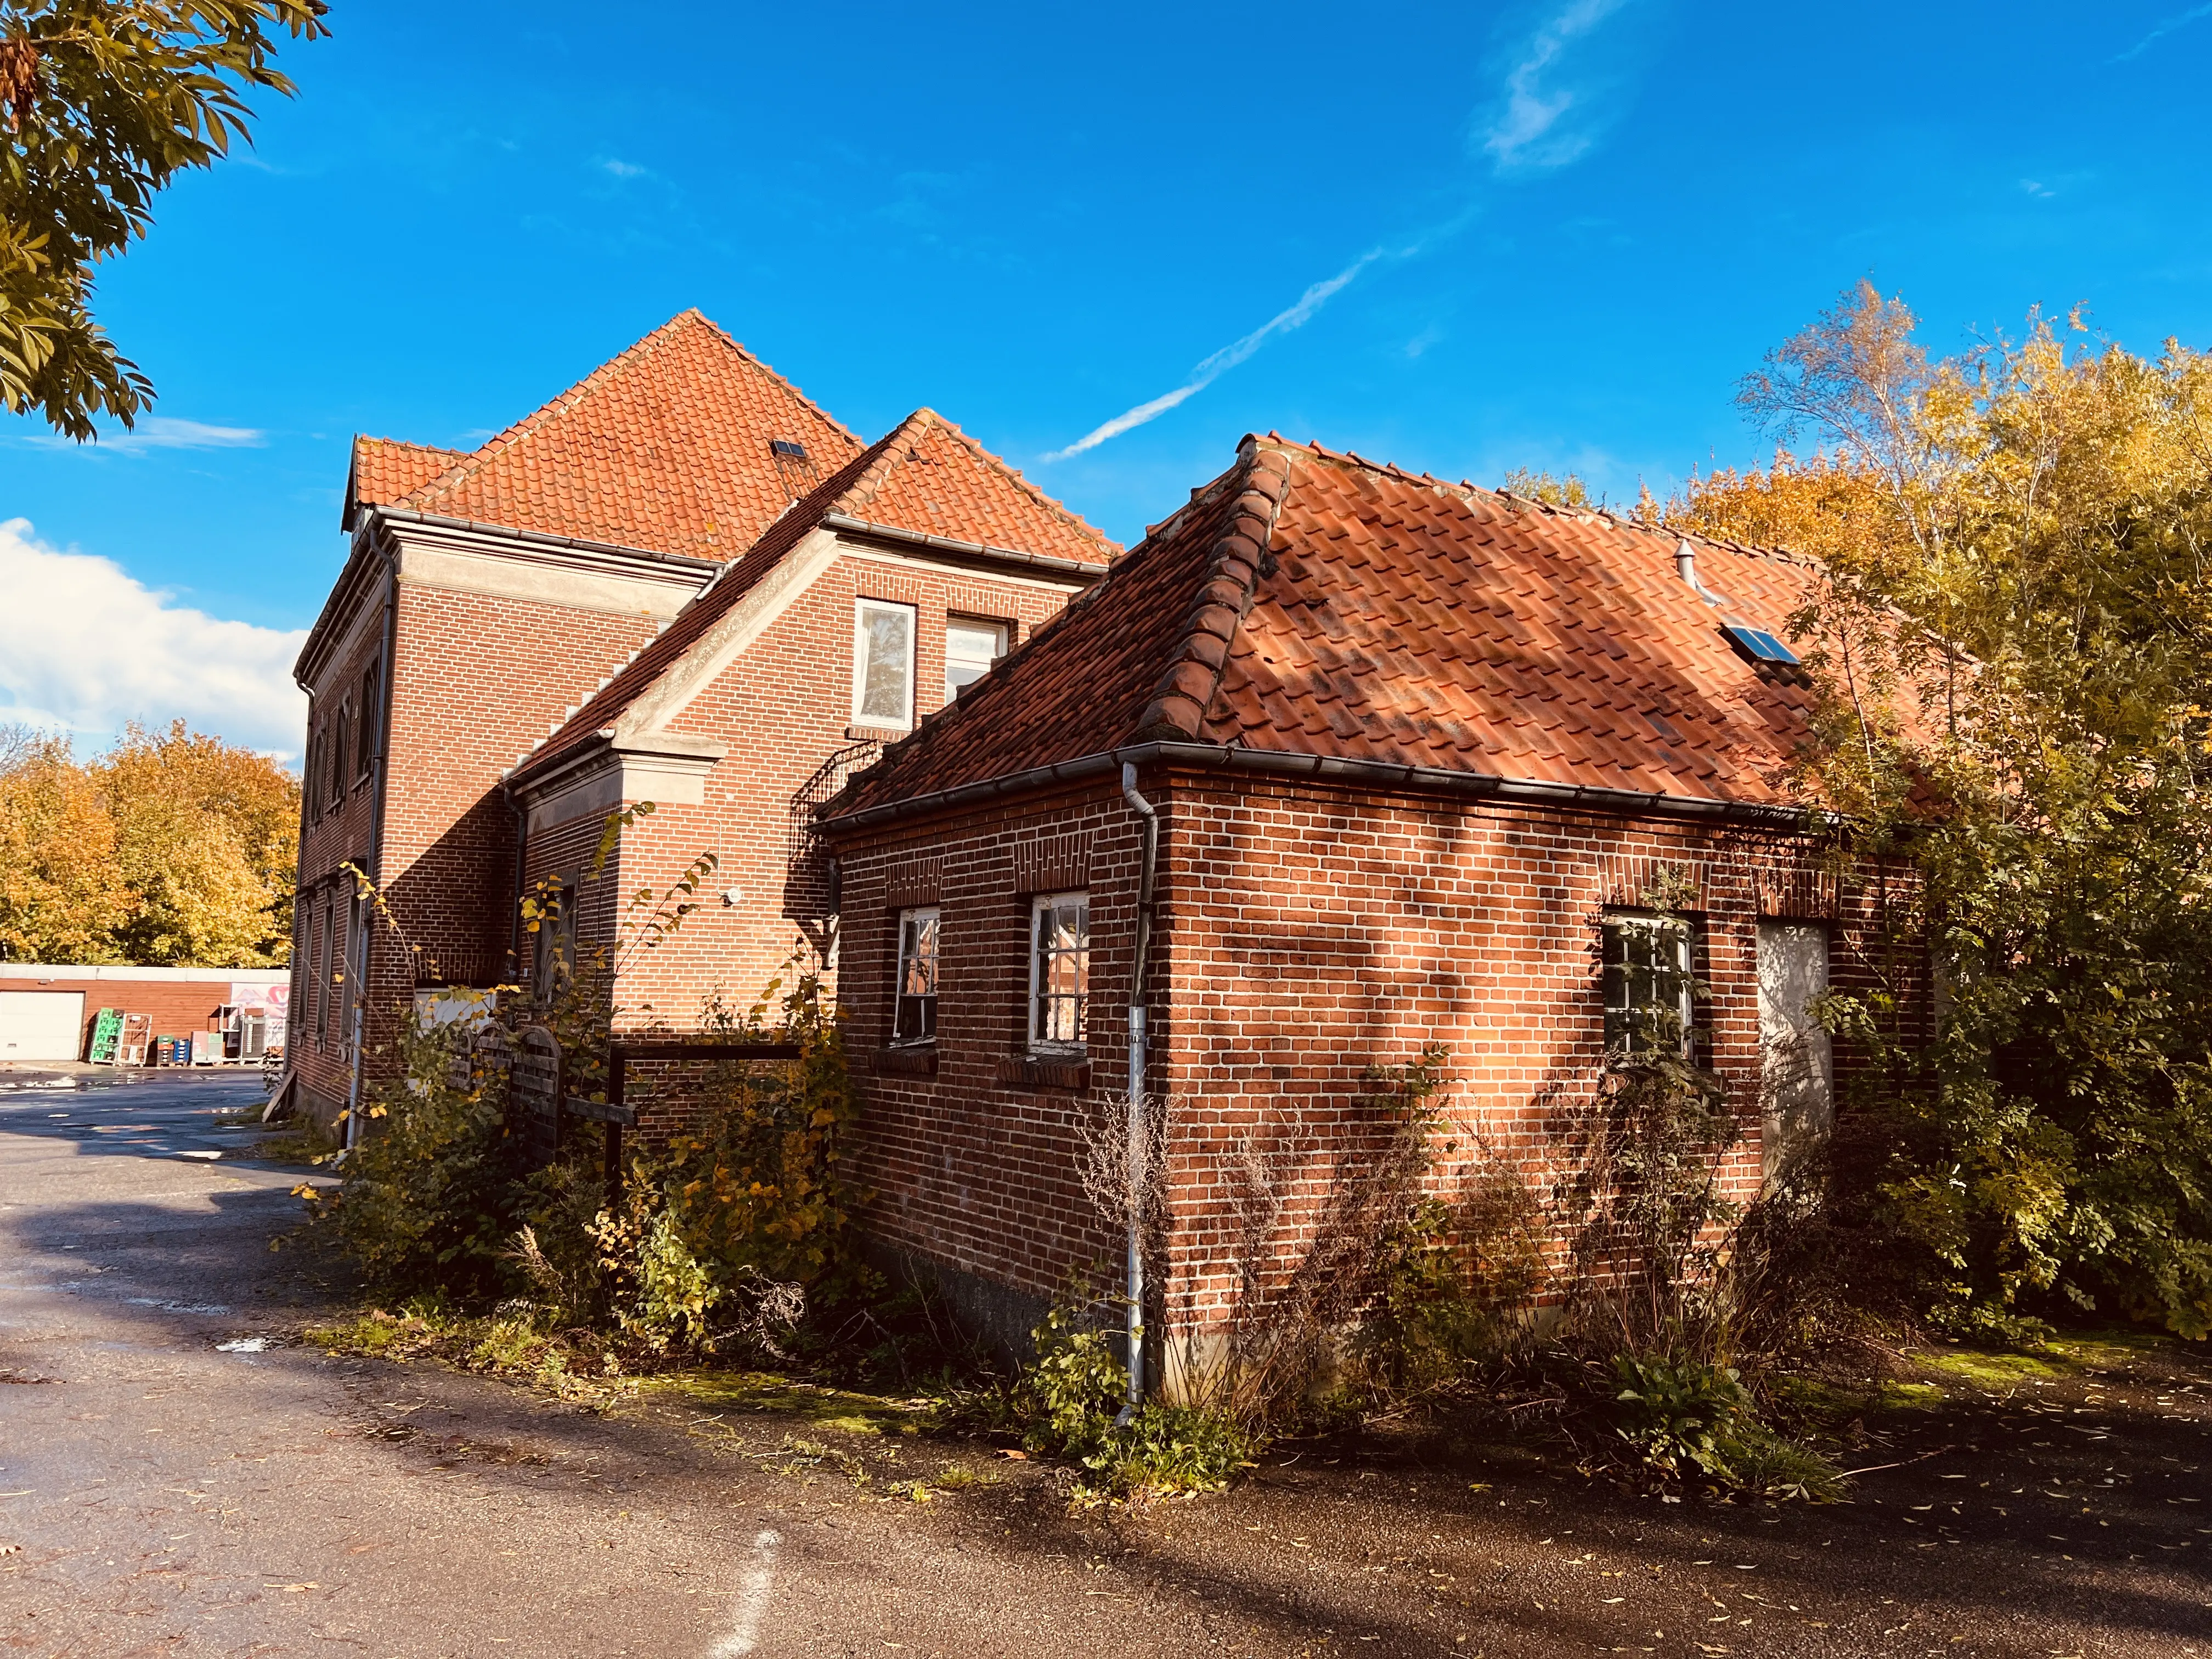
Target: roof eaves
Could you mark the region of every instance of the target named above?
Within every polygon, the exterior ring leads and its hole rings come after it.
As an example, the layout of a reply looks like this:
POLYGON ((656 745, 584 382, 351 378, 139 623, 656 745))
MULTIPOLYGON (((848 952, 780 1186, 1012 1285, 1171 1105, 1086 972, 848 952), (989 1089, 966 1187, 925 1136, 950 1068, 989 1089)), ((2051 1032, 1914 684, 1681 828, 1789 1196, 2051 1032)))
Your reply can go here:
POLYGON ((1338 758, 1310 752, 1274 750, 1164 739, 1155 739, 841 813, 829 810, 817 821, 827 829, 856 831, 907 817, 948 810, 1111 774, 1125 763, 1169 763, 1209 769, 1291 776, 1486 799, 1521 806, 1723 823, 1785 832, 1808 833, 1816 823, 1814 809, 1785 803, 1751 802, 1505 777, 1500 775, 1338 758))
POLYGON ((1092 583, 1105 575, 1104 565, 954 538, 866 520, 842 512, 824 513, 820 521, 824 526, 871 538, 981 559, 1014 562, 1092 583))
POLYGON ((368 511, 375 517, 396 523, 410 523, 546 547, 556 547, 580 552, 608 554, 671 566, 684 570, 708 574, 710 581, 729 568, 728 562, 689 555, 583 538, 437 514, 398 504, 372 504, 368 511))

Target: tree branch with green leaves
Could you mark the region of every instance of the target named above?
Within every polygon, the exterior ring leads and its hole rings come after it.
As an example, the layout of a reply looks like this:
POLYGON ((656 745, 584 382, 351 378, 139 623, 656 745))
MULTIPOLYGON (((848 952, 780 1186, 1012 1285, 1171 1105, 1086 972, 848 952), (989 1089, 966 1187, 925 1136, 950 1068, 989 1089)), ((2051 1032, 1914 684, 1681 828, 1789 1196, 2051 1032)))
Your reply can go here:
POLYGON ((154 198, 181 170, 210 167, 238 142, 251 143, 249 94, 261 90, 291 96, 295 86, 272 63, 279 37, 308 40, 327 33, 325 0, 0 0, 0 119, 7 131, 0 153, 0 401, 13 413, 41 412, 58 432, 82 442, 96 437, 100 416, 131 428, 155 396, 149 377, 116 347, 93 315, 94 269, 149 233, 154 198))

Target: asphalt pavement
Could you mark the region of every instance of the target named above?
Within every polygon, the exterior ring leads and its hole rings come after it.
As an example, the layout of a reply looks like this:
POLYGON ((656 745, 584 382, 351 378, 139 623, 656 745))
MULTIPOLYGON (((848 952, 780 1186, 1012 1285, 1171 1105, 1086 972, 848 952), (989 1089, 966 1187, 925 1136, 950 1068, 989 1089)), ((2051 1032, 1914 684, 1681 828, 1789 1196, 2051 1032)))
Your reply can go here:
POLYGON ((0 1651, 35 1656, 307 1655, 583 1656, 913 1656, 1449 1655, 1509 1659, 1606 1653, 1987 1659, 2212 1655, 2211 1370, 2172 1351, 1990 1389, 1891 1443, 1845 1506, 1774 1508, 1621 1492, 1517 1449, 1279 1447, 1232 1492, 1131 1511, 1071 1509, 1061 1478, 976 1443, 908 1437, 822 1413, 720 1409, 663 1387, 580 1405, 436 1365, 333 1356, 300 1339, 304 1328, 349 1311, 347 1288, 313 1249, 269 1247, 299 1224, 301 1169, 255 1159, 256 1128, 216 1120, 260 1098, 251 1079, 161 1073, 125 1086, 21 1088, 0 1073, 0 1651), (912 1481, 965 1469, 925 1503, 912 1481))

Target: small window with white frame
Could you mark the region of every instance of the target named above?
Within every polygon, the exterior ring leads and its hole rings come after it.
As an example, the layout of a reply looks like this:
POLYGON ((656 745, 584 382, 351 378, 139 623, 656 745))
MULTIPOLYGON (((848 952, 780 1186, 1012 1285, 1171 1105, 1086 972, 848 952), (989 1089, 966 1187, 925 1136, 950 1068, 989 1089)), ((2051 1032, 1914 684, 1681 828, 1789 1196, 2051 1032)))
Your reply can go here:
POLYGON ((1601 928, 1606 1043, 1608 1050, 1623 1053, 1655 1052, 1671 1046, 1691 1053, 1696 1038, 1693 924, 1685 916, 1617 909, 1604 914, 1601 928))
POLYGON ((1079 1054, 1086 1042, 1090 944, 1090 914, 1087 893, 1043 895, 1034 899, 1031 937, 1029 1037, 1030 1050, 1041 1054, 1079 1054))
POLYGON ((945 702, 951 704, 965 687, 983 677, 1007 648, 1008 630, 1006 623, 954 616, 947 617, 945 658, 945 702))
POLYGON ((862 599, 855 604, 853 713, 856 724, 903 730, 913 725, 916 612, 913 605, 862 599))
POLYGON ((897 981, 892 1037, 892 1046, 925 1045, 935 1042, 937 1029, 940 912, 935 906, 902 909, 898 917, 897 981))

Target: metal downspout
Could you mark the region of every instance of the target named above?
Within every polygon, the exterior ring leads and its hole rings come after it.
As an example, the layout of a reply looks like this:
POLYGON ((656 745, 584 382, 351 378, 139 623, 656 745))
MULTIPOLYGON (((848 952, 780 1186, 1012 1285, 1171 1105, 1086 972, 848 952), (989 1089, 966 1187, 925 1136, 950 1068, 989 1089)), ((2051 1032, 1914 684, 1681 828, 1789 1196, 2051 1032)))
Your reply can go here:
MULTIPOLYGON (((382 869, 383 837, 390 768, 391 713, 397 692, 393 659, 396 630, 397 556, 387 551, 384 625, 378 691, 382 707, 375 713, 378 722, 375 788, 372 801, 372 826, 368 875, 380 894, 384 876, 382 869)), ((351 1057, 345 1146, 349 1152, 359 1141, 365 1053, 363 1044, 368 988, 368 971, 375 907, 367 906, 356 932, 358 963, 349 969, 354 974, 350 1038, 351 1057)))
POLYGON ((1141 1407, 1146 1390, 1144 1346, 1145 1336, 1144 1224, 1146 1214, 1150 1151, 1146 1106, 1146 977, 1152 930, 1158 829, 1157 811, 1137 789, 1137 764, 1124 761, 1121 769, 1121 793, 1142 823, 1143 846, 1128 1015, 1127 1145, 1128 1194, 1127 1285, 1127 1401, 1119 1420, 1127 1423, 1141 1407))

